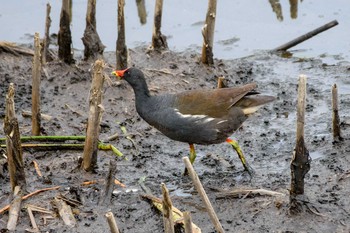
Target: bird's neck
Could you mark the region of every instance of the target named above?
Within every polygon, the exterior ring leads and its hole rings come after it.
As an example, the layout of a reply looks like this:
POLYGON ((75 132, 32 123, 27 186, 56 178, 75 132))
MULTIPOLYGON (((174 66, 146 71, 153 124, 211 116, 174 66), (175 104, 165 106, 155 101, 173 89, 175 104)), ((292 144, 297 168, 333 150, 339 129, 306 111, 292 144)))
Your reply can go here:
POLYGON ((146 85, 141 87, 139 86, 133 87, 135 95, 136 101, 140 101, 145 100, 151 97, 149 90, 147 86, 147 84, 144 84, 146 85))
POLYGON ((136 83, 135 81, 126 79, 132 87, 134 91, 136 100, 142 101, 140 100, 145 99, 146 99, 150 97, 151 96, 149 91, 148 86, 145 79, 142 76, 136 83))
POLYGON ((152 97, 150 94, 148 89, 145 89, 141 90, 135 90, 135 103, 136 109, 140 116, 144 119, 152 112, 152 97))

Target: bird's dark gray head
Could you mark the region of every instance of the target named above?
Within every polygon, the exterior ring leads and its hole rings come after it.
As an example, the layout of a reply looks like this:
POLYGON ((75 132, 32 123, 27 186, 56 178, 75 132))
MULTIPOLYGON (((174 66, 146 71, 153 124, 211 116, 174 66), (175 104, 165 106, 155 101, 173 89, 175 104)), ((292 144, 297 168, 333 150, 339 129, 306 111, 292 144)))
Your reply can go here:
POLYGON ((149 92, 147 84, 145 80, 144 73, 143 75, 142 71, 136 68, 131 67, 124 70, 117 70, 112 73, 119 77, 126 80, 129 84, 133 87, 135 94, 139 94, 143 93, 144 94, 149 95, 149 92))

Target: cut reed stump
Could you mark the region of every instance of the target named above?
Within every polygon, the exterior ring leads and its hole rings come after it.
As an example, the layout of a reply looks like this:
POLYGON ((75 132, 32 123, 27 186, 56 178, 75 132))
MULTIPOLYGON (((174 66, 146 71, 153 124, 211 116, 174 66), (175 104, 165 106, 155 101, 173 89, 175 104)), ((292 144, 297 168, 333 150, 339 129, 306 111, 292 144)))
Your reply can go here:
POLYGON ((119 70, 126 69, 128 66, 128 52, 127 47, 125 43, 125 23, 124 12, 125 0, 118 0, 118 36, 116 46, 116 60, 117 64, 116 65, 116 69, 119 70))
POLYGON ((90 91, 89 104, 89 115, 87 127, 86 137, 83 155, 83 161, 82 166, 84 170, 89 171, 93 170, 96 166, 97 160, 97 155, 99 140, 100 124, 102 116, 103 111, 102 100, 102 89, 104 81, 104 62, 101 60, 97 60, 94 65, 93 69, 93 73, 92 84, 90 91))
POLYGON ((162 183, 161 186, 163 198, 162 200, 163 210, 163 214, 164 232, 167 233, 173 233, 175 232, 174 227, 173 214, 172 207, 172 203, 170 197, 169 192, 164 183, 162 183))
POLYGON ((155 7, 154 19, 154 23, 152 37, 152 44, 151 49, 158 51, 165 50, 163 49, 168 49, 167 41, 166 40, 166 36, 164 36, 161 32, 162 11, 163 9, 163 0, 156 0, 155 7))
POLYGON ((50 56, 48 56, 48 53, 50 41, 50 37, 49 32, 52 20, 51 21, 50 15, 51 9, 51 5, 48 3, 47 2, 46 8, 46 12, 45 29, 45 36, 43 42, 43 47, 41 59, 43 65, 45 65, 47 61, 51 60, 50 59, 50 56))
POLYGON ((214 64, 213 55, 213 47, 214 35, 215 27, 216 11, 217 1, 215 0, 209 0, 208 4, 208 8, 206 18, 205 24, 202 29, 202 33, 204 41, 203 43, 202 52, 202 58, 201 56, 202 63, 209 65, 213 65, 214 64))
POLYGON ((41 135, 40 134, 41 117, 40 110, 40 94, 41 72, 41 55, 40 53, 41 49, 40 42, 39 33, 35 33, 34 40, 34 56, 33 60, 32 77, 32 135, 37 136, 41 135))
POLYGON ((342 141, 344 139, 341 137, 340 122, 340 121, 338 109, 338 91, 337 86, 335 83, 332 87, 332 121, 333 137, 333 141, 336 142, 342 141))
POLYGON ((295 214, 303 211, 303 204, 304 184, 304 180, 305 176, 310 169, 311 157, 310 159, 309 152, 305 146, 304 135, 305 112, 306 98, 306 75, 300 75, 299 78, 298 94, 297 117, 297 125, 296 140, 296 144, 291 163, 291 178, 290 201, 290 205, 289 209, 290 213, 295 214))
POLYGON ((226 86, 224 82, 225 78, 222 76, 220 77, 218 77, 217 86, 217 88, 225 88, 226 86))
POLYGON ((63 60, 64 62, 68 64, 72 64, 74 61, 72 52, 71 48, 72 42, 70 26, 71 16, 71 1, 73 0, 62 0, 62 5, 60 17, 60 26, 58 34, 58 53, 59 59, 63 60))
POLYGON ((103 54, 105 47, 102 43, 96 29, 96 0, 88 0, 87 6, 86 21, 86 26, 82 40, 85 48, 84 51, 84 60, 101 58, 103 54))
POLYGON ((6 104, 4 124, 4 132, 6 136, 6 148, 8 160, 8 166, 10 177, 10 181, 12 190, 13 192, 16 186, 20 186, 21 190, 26 190, 26 181, 25 176, 23 159, 21 143, 19 128, 18 121, 15 114, 14 99, 15 91, 14 84, 10 82, 8 93, 6 97, 6 104))

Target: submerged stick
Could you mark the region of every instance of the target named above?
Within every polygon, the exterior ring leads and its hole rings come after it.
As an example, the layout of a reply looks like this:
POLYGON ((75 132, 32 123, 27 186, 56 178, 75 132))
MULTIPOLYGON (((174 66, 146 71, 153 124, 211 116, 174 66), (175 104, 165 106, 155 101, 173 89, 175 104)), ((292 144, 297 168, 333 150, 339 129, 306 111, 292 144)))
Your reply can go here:
POLYGON ((33 62, 32 75, 32 135, 38 136, 40 133, 41 118, 40 111, 40 94, 41 72, 41 55, 40 53, 41 49, 40 42, 39 33, 35 33, 34 40, 34 49, 35 47, 34 54, 33 62))
POLYGON ((284 44, 272 50, 272 52, 285 51, 292 47, 293 47, 311 38, 316 35, 333 27, 339 24, 337 20, 334 20, 322 26, 311 31, 284 44))
POLYGON ((220 222, 214 210, 206 193, 190 161, 188 157, 183 157, 183 160, 188 171, 189 175, 193 182, 196 189, 205 205, 211 220, 217 232, 221 233, 225 232, 224 231, 220 222))
MULTIPOLYGON (((56 190, 60 188, 62 186, 53 186, 55 187, 46 188, 38 190, 35 191, 26 195, 21 198, 23 200, 25 200, 37 194, 45 191, 56 190)), ((11 205, 6 205, 6 206, 0 209, 0 214, 4 213, 5 211, 9 210, 10 206, 11 205)))
POLYGON ((110 228, 110 232, 113 233, 119 233, 119 230, 113 214, 112 212, 108 212, 105 214, 105 218, 106 217, 110 228))
MULTIPOLYGON (((62 149, 67 150, 83 150, 84 148, 84 144, 51 144, 33 143, 22 143, 21 146, 24 149, 28 149, 28 148, 32 149, 41 150, 58 150, 62 149)), ((7 148, 7 146, 2 144, 1 146, 0 144, 0 148, 7 148)))
POLYGON ((301 211, 301 204, 297 201, 297 196, 304 194, 304 180, 305 176, 310 169, 310 165, 311 159, 309 155, 309 152, 305 146, 304 137, 305 110, 306 100, 306 75, 300 75, 299 78, 298 96, 297 115, 297 125, 296 140, 296 144, 291 163, 291 178, 290 201, 290 209, 291 213, 296 213, 301 211))
POLYGON ((34 51, 31 49, 26 48, 22 47, 19 46, 14 43, 12 43, 4 41, 0 41, 0 48, 1 52, 8 53, 12 54, 16 56, 24 55, 27 56, 32 56, 34 55, 34 51))
POLYGON ((164 183, 162 183, 161 186, 163 198, 162 202, 163 208, 163 214, 164 232, 167 233, 174 233, 174 225, 172 207, 172 203, 169 194, 169 192, 164 183))
POLYGON ((74 61, 71 48, 72 40, 70 26, 71 16, 71 12, 70 8, 71 4, 71 0, 62 0, 62 5, 60 17, 60 26, 58 34, 58 53, 59 59, 63 60, 65 63, 70 64, 74 62, 74 61))
POLYGON ((117 60, 116 69, 118 70, 122 70, 127 68, 128 66, 127 62, 128 58, 128 54, 127 47, 125 43, 125 25, 124 12, 125 0, 118 0, 118 36, 116 46, 116 62, 117 60))
MULTIPOLYGON (((40 114, 40 119, 46 120, 47 121, 51 121, 53 117, 49 115, 41 113, 40 114)), ((33 115, 31 111, 22 110, 22 116, 24 117, 28 117, 32 118, 33 115)))
POLYGON ((338 91, 337 86, 335 83, 332 87, 332 121, 333 137, 333 141, 340 141, 342 140, 340 126, 340 121, 338 109, 338 91))
POLYGON ((63 200, 56 197, 53 200, 60 216, 65 224, 66 225, 72 227, 73 227, 76 225, 76 221, 73 214, 71 207, 63 200))
POLYGON ((7 229, 10 231, 15 231, 19 215, 20 209, 21 211, 22 196, 22 192, 20 186, 16 186, 14 190, 14 196, 12 201, 11 202, 9 212, 9 217, 7 225, 7 229))
POLYGON ((6 96, 6 103, 4 125, 4 132, 6 136, 6 147, 8 159, 8 166, 10 177, 10 181, 12 190, 13 192, 16 186, 20 186, 22 191, 26 189, 26 181, 25 177, 23 157, 20 136, 18 121, 15 114, 14 99, 15 91, 13 83, 10 83, 8 93, 6 96))
POLYGON ((52 20, 51 21, 50 14, 51 10, 51 6, 48 2, 47 4, 46 11, 45 29, 45 36, 43 42, 43 51, 41 59, 42 60, 42 64, 45 65, 47 60, 48 60, 48 53, 50 41, 50 37, 49 32, 52 20))
POLYGON ((217 1, 215 0, 209 0, 208 3, 208 7, 205 24, 203 28, 202 29, 202 33, 204 41, 203 43, 202 50, 202 63, 209 65, 213 65, 214 64, 213 55, 213 49, 214 35, 215 27, 216 11, 217 1))
POLYGON ((161 24, 162 16, 163 4, 163 0, 156 0, 155 7, 154 19, 154 23, 152 37, 152 49, 159 50, 157 51, 163 50, 168 48, 166 38, 161 32, 161 24))
MULTIPOLYGON (((55 144, 49 143, 50 144, 30 143, 22 143, 21 145, 22 149, 27 149, 48 150, 83 150, 85 145, 86 144, 76 144, 72 143, 68 144, 58 144, 60 143, 55 144)), ((105 144, 99 141, 98 145, 98 149, 100 150, 107 151, 112 151, 115 155, 120 156, 120 157, 124 155, 114 146, 110 144, 105 144)), ((7 148, 7 146, 3 144, 0 144, 0 148, 7 148)))
MULTIPOLYGON (((49 135, 45 136, 21 136, 20 138, 21 142, 36 141, 63 141, 72 140, 81 141, 85 141, 86 136, 73 136, 75 135, 69 136, 56 136, 49 135)), ((0 142, 5 141, 5 138, 0 138, 0 142)))
POLYGON ((280 196, 284 196, 285 194, 283 193, 270 190, 262 189, 248 189, 236 188, 238 189, 228 190, 220 190, 220 194, 216 197, 219 198, 226 198, 230 197, 235 198, 241 198, 242 196, 246 197, 259 195, 261 196, 265 195, 277 197, 280 196))
POLYGON ((31 229, 31 232, 39 233, 40 232, 34 217, 32 209, 29 205, 29 208, 27 205, 27 210, 32 226, 33 229, 31 229))
POLYGON ((114 184, 115 176, 117 168, 116 162, 114 160, 110 160, 109 166, 109 170, 107 176, 105 180, 105 187, 103 191, 101 193, 99 204, 102 205, 109 205, 111 201, 114 184))
POLYGON ((93 78, 91 87, 90 92, 89 102, 90 108, 88 122, 87 126, 86 137, 83 155, 83 161, 82 165, 83 169, 87 171, 91 171, 96 165, 97 161, 97 154, 99 138, 100 128, 100 124, 102 116, 103 111, 102 100, 102 91, 104 80, 103 70, 104 68, 104 62, 101 60, 97 60, 94 65, 93 72, 93 78))

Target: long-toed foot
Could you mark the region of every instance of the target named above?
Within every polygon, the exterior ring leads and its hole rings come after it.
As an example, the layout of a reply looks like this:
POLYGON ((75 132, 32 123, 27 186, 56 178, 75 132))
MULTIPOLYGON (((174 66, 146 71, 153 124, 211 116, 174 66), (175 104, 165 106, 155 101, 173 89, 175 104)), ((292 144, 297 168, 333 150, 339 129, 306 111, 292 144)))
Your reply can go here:
POLYGON ((245 170, 247 171, 250 176, 253 176, 255 172, 254 171, 253 169, 247 162, 239 145, 238 142, 227 137, 226 142, 230 144, 237 153, 239 158, 241 161, 245 170))

